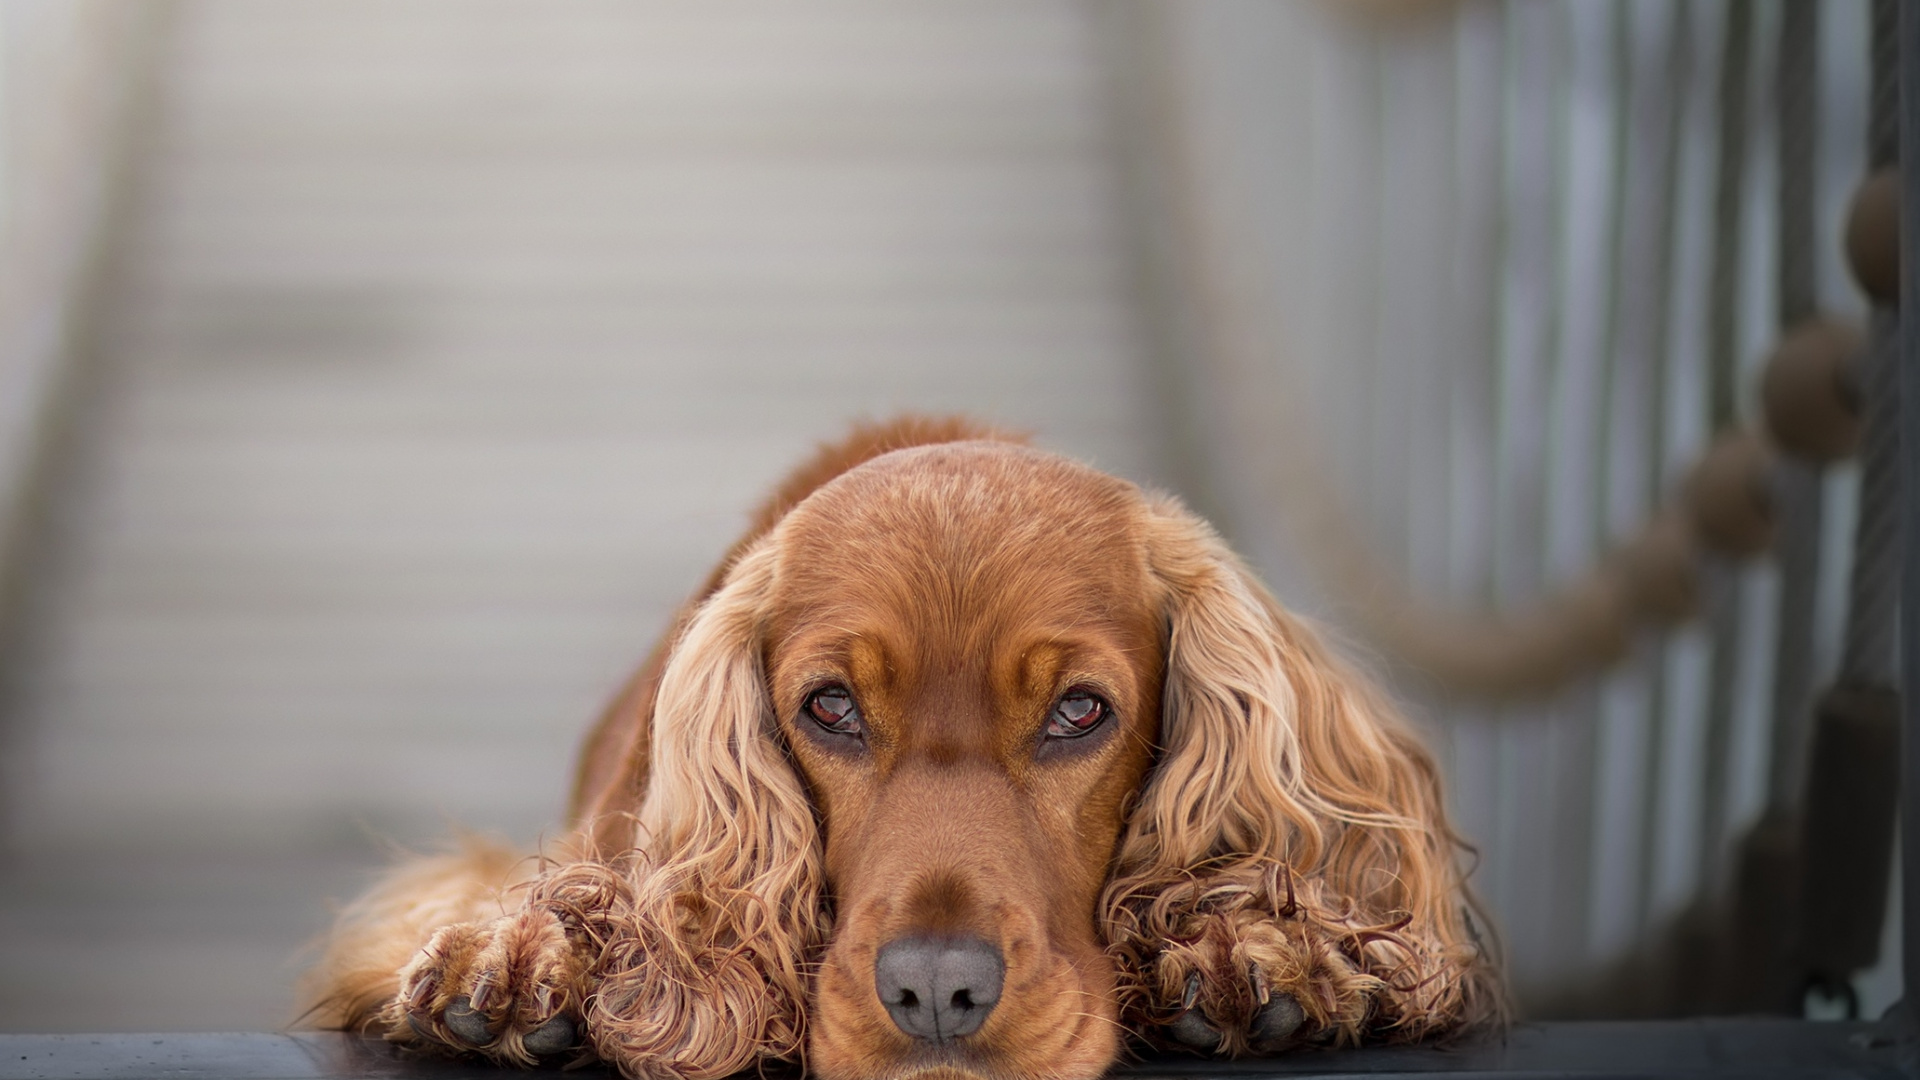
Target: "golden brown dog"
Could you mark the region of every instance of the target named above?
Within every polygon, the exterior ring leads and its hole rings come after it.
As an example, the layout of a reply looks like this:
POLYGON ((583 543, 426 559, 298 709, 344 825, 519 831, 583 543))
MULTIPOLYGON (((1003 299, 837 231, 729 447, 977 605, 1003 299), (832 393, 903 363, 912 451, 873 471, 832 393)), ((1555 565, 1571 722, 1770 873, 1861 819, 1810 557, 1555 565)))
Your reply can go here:
POLYGON ((964 422, 911 420, 860 430, 804 467, 783 486, 589 738, 580 767, 565 858, 533 861, 488 848, 405 867, 343 914, 315 980, 316 1015, 330 1026, 379 1030, 395 1041, 519 1062, 592 1052, 634 1077, 717 1077, 785 1058, 831 1080, 941 1074, 1079 1079, 1099 1075, 1136 1037, 1232 1056, 1323 1043, 1413 1039, 1460 1030, 1498 1011, 1497 980, 1476 939, 1433 764, 1383 701, 1270 598, 1211 530, 1174 501, 964 422))

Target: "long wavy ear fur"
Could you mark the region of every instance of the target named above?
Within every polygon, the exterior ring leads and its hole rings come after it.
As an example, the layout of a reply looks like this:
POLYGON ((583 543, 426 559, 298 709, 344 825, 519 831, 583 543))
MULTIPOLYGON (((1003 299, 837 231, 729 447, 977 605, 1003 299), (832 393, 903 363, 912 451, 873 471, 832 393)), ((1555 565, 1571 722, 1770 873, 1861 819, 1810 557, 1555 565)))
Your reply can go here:
MULTIPOLYGON (((1134 1007, 1167 991, 1152 986, 1152 954, 1190 929, 1181 920, 1237 907, 1265 910, 1346 954, 1342 967, 1368 988, 1368 1007, 1328 1019, 1336 1039, 1418 1038, 1464 1029, 1502 1014, 1497 968, 1476 937, 1459 859, 1463 846, 1446 819, 1435 764, 1383 697, 1282 609, 1207 525, 1169 499, 1156 504, 1148 544, 1152 572, 1165 587, 1169 638, 1160 757, 1129 818, 1102 906, 1112 945, 1136 981, 1126 1003, 1134 1007)), ((1166 1019, 1133 1015, 1135 1024, 1166 1019)))
POLYGON ((805 971, 824 935, 820 844, 811 803, 778 741, 763 671, 760 626, 776 570, 775 547, 764 541, 737 560, 723 585, 694 615, 663 671, 654 713, 651 774, 639 815, 638 863, 631 874, 630 926, 610 942, 603 960, 604 977, 587 1019, 599 1053, 631 1075, 717 1078, 741 1072, 766 1059, 798 1058, 804 1042, 805 971))

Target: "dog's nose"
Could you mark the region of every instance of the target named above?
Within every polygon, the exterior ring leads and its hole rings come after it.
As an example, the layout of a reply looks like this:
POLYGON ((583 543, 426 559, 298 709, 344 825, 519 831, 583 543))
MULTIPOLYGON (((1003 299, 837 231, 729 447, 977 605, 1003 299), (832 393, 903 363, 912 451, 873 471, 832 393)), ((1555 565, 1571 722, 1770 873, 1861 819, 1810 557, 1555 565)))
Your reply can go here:
POLYGON ((999 999, 1006 965, 998 948, 978 938, 941 938, 916 936, 898 939, 881 948, 876 959, 876 991, 898 1028, 914 1038, 937 1041, 960 1037, 978 1030, 999 999))

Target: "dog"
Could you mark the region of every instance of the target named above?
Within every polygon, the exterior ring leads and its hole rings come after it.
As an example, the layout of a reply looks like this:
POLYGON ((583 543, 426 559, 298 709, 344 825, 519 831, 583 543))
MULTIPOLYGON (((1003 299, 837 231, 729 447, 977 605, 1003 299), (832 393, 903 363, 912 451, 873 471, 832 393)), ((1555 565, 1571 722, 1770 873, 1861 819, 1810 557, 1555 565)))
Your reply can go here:
POLYGON ((1481 940, 1434 762, 1381 695, 1276 602, 1206 524, 1175 501, 966 420, 910 418, 858 429, 802 466, 777 491, 585 741, 561 850, 536 860, 484 845, 403 866, 342 913, 313 978, 311 1015, 324 1027, 377 1032, 402 1045, 520 1064, 596 1056, 630 1077, 716 1078, 786 1060, 828 1080, 922 1076, 1093 1078, 1138 1045, 1230 1056, 1453 1035, 1495 1020, 1503 1008, 1497 965, 1481 940))

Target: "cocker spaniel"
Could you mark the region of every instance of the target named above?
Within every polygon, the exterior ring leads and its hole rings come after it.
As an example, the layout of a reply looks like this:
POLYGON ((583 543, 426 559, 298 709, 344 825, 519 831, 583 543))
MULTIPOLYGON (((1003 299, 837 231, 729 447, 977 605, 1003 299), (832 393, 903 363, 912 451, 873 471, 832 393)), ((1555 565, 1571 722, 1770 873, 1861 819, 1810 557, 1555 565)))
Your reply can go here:
POLYGON ((940 1075, 1072 1079, 1098 1076, 1134 1041, 1235 1057, 1301 1046, 1418 1039, 1463 1030, 1499 1011, 1499 980, 1476 935, 1434 764, 1381 697, 1279 606, 1210 528, 1175 501, 965 421, 909 419, 861 429, 806 464, 780 488, 586 741, 562 857, 524 858, 486 846, 405 866, 343 913, 313 981, 314 1014, 324 1026, 377 1031, 400 1043, 517 1063, 591 1053, 632 1077, 717 1078, 783 1059, 829 1080, 940 1075))

